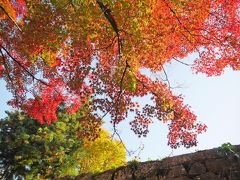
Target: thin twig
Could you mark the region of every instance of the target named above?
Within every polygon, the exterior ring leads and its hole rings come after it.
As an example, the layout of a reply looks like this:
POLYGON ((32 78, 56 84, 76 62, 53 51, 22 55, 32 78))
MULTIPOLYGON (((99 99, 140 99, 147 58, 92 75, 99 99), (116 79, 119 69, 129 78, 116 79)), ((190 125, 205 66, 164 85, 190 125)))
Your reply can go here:
POLYGON ((26 72, 34 79, 32 80, 36 80, 43 84, 47 86, 49 86, 48 83, 36 77, 25 67, 15 58, 10 54, 6 48, 1 45, 0 44, 0 48, 4 49, 4 50, 13 61, 15 62, 26 72))
POLYGON ((129 68, 130 67, 127 60, 126 59, 126 64, 121 78, 120 83, 120 88, 118 100, 119 100, 121 94, 123 89, 123 81, 128 67, 129 68))
POLYGON ((115 118, 113 122, 114 133, 116 132, 117 134, 116 125, 118 112, 119 106, 120 97, 121 97, 123 89, 123 82, 127 69, 128 68, 130 67, 126 59, 126 64, 121 78, 120 83, 120 88, 117 99, 116 100, 116 114, 115 118))
POLYGON ((92 49, 95 51, 103 50, 104 48, 104 50, 107 49, 113 45, 114 41, 117 36, 118 35, 114 36, 114 37, 109 45, 108 45, 104 47, 92 49))
POLYGON ((127 148, 123 142, 123 141, 119 133, 118 133, 116 128, 114 126, 114 132, 112 136, 112 138, 113 138, 115 134, 116 134, 119 140, 120 140, 120 144, 121 143, 128 154, 129 156, 131 153, 127 148))
MULTIPOLYGON (((202 44, 200 43, 199 43, 195 37, 185 26, 181 21, 174 10, 173 10, 165 0, 163 0, 163 1, 169 9, 173 14, 174 16, 177 20, 181 27, 194 39, 197 43, 202 44)), ((184 33, 180 32, 190 44, 192 44, 196 50, 199 54, 199 55, 201 54, 195 44, 192 43, 184 33)))
POLYGON ((165 75, 166 80, 169 88, 171 88, 170 82, 168 78, 168 76, 163 66, 162 67, 163 71, 165 75))
MULTIPOLYGON (((118 104, 120 98, 123 90, 123 81, 127 68, 128 66, 129 68, 129 64, 127 67, 126 65, 122 76, 120 82, 120 88, 117 98, 116 103, 118 104)), ((102 115, 101 119, 103 119, 110 111, 111 113, 111 109, 112 110, 114 105, 111 105, 109 109, 105 112, 106 113, 102 115)), ((115 126, 116 122, 115 124, 116 119, 115 117, 114 124, 114 129, 116 129, 115 126)))
POLYGON ((176 13, 169 5, 165 0, 163 0, 165 4, 166 4, 169 9, 173 14, 179 23, 184 29, 186 31, 197 41, 195 38, 195 37, 184 25, 179 18, 176 13))
MULTIPOLYGON (((9 67, 6 60, 5 59, 4 55, 2 51, 2 49, 0 49, 3 60, 4 66, 6 70, 6 74, 8 78, 10 81, 11 86, 14 86, 14 84, 13 80, 10 75, 10 72, 9 67)), ((17 104, 19 102, 18 99, 17 93, 15 89, 14 94, 15 97, 16 99, 17 104)))
POLYGON ((193 64, 191 64, 185 63, 181 61, 174 57, 173 58, 174 60, 184 65, 189 66, 193 66, 193 64))

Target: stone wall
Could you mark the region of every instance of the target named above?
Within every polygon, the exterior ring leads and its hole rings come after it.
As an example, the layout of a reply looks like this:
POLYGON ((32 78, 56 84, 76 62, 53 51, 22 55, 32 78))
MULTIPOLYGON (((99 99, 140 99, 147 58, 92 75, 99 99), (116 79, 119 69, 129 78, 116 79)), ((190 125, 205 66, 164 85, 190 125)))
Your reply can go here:
MULTIPOLYGON (((167 179, 186 180, 191 179, 212 180, 216 180, 220 179, 225 180, 240 180, 240 145, 235 146, 235 153, 230 152, 226 151, 224 153, 220 153, 219 148, 208 150, 201 151, 189 154, 166 158, 160 161, 151 161, 139 163, 131 163, 128 165, 114 170, 110 170, 100 174, 94 176, 91 174, 87 174, 80 176, 74 179, 91 180, 160 180, 167 179)), ((69 179, 67 178, 61 178, 64 179, 69 179)))

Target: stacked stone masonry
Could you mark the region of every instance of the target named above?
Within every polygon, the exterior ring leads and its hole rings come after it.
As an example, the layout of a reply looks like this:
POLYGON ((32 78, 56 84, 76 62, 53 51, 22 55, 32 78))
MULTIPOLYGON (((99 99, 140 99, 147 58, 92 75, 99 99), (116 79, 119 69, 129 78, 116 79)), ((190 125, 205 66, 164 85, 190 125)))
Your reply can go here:
MULTIPOLYGON (((110 170, 97 175, 87 174, 82 175, 75 178, 75 179, 80 180, 169 180, 188 180, 192 179, 199 180, 240 180, 240 144, 235 147, 235 153, 229 152, 224 153, 220 153, 218 148, 196 152, 195 153, 166 158, 160 161, 152 161, 136 163, 129 163, 129 165, 125 166, 119 168, 114 170, 110 170)), ((66 178, 61 178, 62 180, 66 180, 71 178, 64 177, 66 178)))

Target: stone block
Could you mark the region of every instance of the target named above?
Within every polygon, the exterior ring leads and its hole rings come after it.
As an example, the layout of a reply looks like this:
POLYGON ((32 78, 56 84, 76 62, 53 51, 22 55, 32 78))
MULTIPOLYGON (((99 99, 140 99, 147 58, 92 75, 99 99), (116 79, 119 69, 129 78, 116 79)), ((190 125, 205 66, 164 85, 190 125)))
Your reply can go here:
POLYGON ((158 174, 158 167, 162 165, 158 164, 160 163, 156 161, 154 162, 147 162, 140 164, 138 168, 134 171, 134 174, 136 179, 140 179, 144 177, 148 177, 157 176, 158 174))
POLYGON ((132 180, 133 178, 133 171, 131 167, 129 166, 125 166, 125 167, 118 169, 114 174, 114 180, 132 180))
POLYGON ((158 177, 157 176, 154 176, 150 177, 146 177, 145 180, 158 180, 158 177))
POLYGON ((206 172, 206 168, 203 164, 199 162, 195 162, 195 163, 191 165, 189 172, 189 175, 192 176, 198 175, 202 174, 206 172))
POLYGON ((215 159, 211 160, 208 160, 205 162, 207 170, 210 172, 216 173, 219 174, 227 174, 229 172, 231 165, 230 161, 227 159, 215 159))
POLYGON ((200 178, 202 180, 219 180, 220 178, 218 176, 211 172, 207 172, 207 173, 201 175, 200 178))
POLYGON ((76 178, 76 180, 92 180, 93 179, 93 175, 89 173, 85 174, 84 174, 76 178))
POLYGON ((93 178, 95 179, 93 180, 112 180, 112 178, 114 174, 114 170, 110 170, 103 173, 99 174, 93 178))
POLYGON ((176 166, 172 167, 168 174, 168 177, 179 177, 187 174, 187 173, 184 167, 182 166, 184 165, 178 165, 180 166, 176 166))
MULTIPOLYGON (((190 178, 186 176, 181 176, 183 177, 172 178, 175 180, 190 180, 190 178)), ((170 179, 171 179, 171 178, 170 177, 170 179)))
POLYGON ((240 169, 238 170, 230 171, 229 180, 239 180, 240 178, 240 169))

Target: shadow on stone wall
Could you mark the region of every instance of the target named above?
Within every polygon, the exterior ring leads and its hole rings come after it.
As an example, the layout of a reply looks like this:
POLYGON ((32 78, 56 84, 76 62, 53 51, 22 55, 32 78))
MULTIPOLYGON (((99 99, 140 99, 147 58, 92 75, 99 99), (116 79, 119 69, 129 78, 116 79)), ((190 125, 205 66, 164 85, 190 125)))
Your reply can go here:
MULTIPOLYGON (((130 164, 119 168, 114 170, 110 170, 97 175, 87 174, 82 175, 75 178, 75 179, 80 180, 161 180, 165 179, 184 180, 192 179, 209 180, 240 180, 240 145, 235 146, 235 153, 230 152, 226 153, 220 153, 218 148, 207 150, 197 152, 163 159, 164 160, 156 161, 141 162, 138 164, 130 164)), ((71 178, 65 177, 60 180, 67 180, 71 178)))

